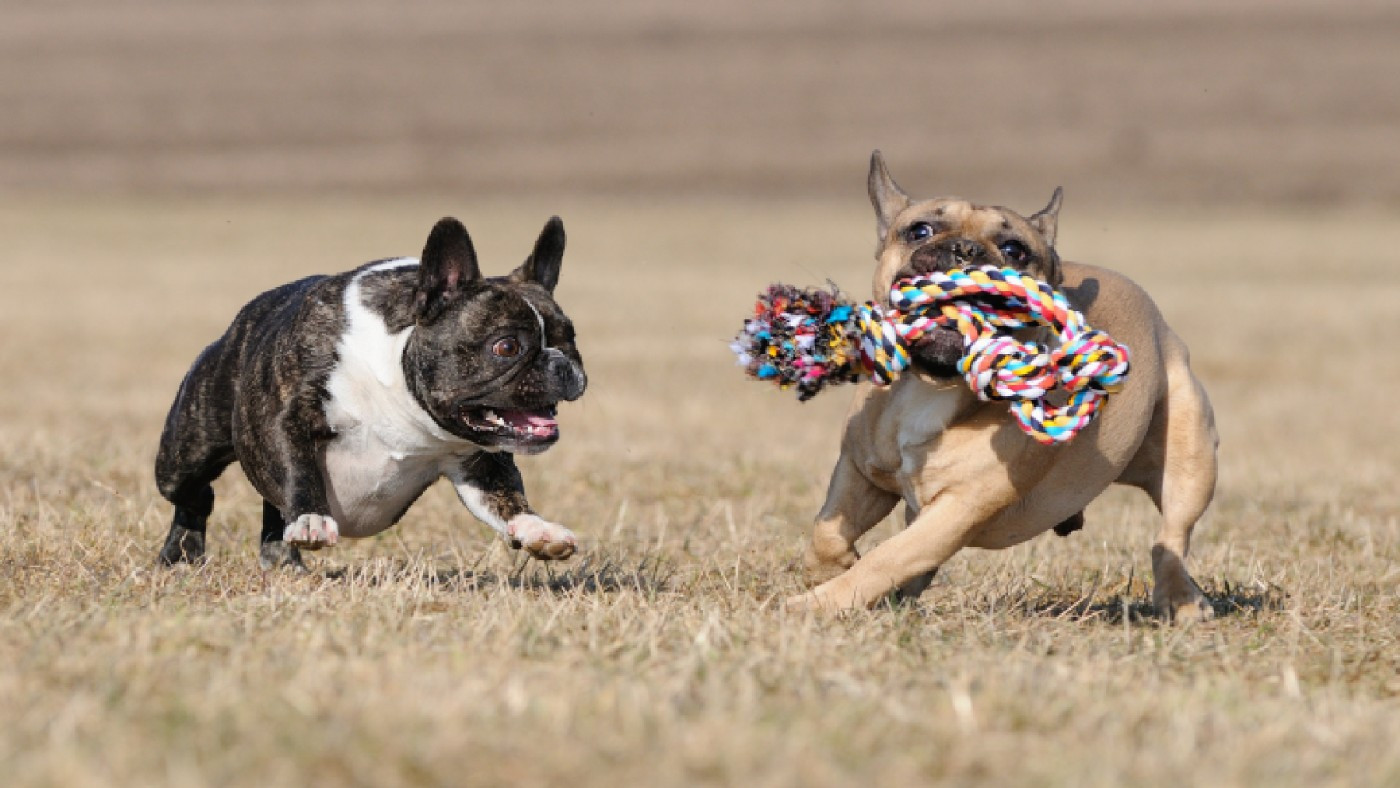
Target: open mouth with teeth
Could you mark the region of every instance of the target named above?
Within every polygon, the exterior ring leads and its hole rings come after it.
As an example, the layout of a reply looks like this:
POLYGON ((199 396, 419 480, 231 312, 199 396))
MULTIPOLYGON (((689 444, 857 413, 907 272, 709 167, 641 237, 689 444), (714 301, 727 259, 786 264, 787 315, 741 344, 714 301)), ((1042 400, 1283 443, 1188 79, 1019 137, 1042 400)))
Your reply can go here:
POLYGON ((464 408, 459 413, 460 421, 476 436, 493 438, 525 445, 547 444, 557 440, 559 434, 555 408, 531 409, 519 409, 485 406, 464 408))

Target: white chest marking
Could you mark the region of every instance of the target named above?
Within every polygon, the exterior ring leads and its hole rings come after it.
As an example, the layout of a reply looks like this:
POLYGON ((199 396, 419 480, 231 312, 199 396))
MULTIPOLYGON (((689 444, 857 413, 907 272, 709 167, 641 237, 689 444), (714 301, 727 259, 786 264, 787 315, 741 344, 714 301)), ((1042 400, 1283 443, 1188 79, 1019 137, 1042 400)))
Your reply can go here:
POLYGON ((463 457, 479 449, 475 445, 442 429, 411 395, 402 371, 402 355, 413 328, 391 334, 381 316, 364 306, 361 300, 360 279, 368 273, 419 264, 416 259, 407 258, 383 262, 354 277, 344 293, 345 327, 337 346, 338 361, 328 380, 325 414, 336 437, 328 444, 321 460, 331 511, 344 536, 361 537, 372 535, 388 527, 420 493, 463 457))
POLYGON ((919 504, 914 494, 915 482, 927 459, 928 444, 945 431, 949 423, 956 414, 963 395, 955 388, 939 389, 929 392, 930 384, 917 378, 896 384, 904 386, 897 395, 918 398, 918 407, 903 408, 897 406, 893 411, 909 413, 898 425, 896 438, 899 449, 900 467, 897 477, 906 500, 917 509, 919 504), (923 387, 924 391, 915 391, 916 387, 923 387))
POLYGON ((962 391, 954 387, 936 388, 919 378, 898 381, 900 388, 895 394, 896 401, 891 408, 892 412, 906 414, 898 425, 897 440, 902 454, 906 454, 908 449, 920 447, 942 433, 956 413, 962 399, 962 391), (918 403, 911 407, 899 401, 906 398, 918 403))

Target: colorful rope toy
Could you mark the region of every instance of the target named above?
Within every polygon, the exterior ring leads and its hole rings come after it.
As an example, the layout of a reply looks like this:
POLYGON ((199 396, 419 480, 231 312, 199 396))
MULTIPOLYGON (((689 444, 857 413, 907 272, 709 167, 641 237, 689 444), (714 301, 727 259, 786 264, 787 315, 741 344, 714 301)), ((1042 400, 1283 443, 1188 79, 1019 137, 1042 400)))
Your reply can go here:
POLYGON ((887 385, 910 364, 909 347, 936 326, 956 330, 963 338, 963 354, 957 366, 970 388, 984 401, 1008 400, 1021 430, 1043 444, 1065 443, 1093 421, 1106 396, 1121 389, 1129 369, 1129 350, 1104 333, 1086 326, 1083 315, 1069 306, 1064 294, 1011 268, 986 267, 925 275, 897 282, 892 290, 889 311, 871 303, 855 306, 832 285, 825 289, 803 289, 776 283, 758 298, 754 313, 730 346, 749 376, 797 390, 801 401, 816 395, 825 386, 869 378, 877 385, 887 385), (1043 325, 1055 331, 1058 343, 1051 348, 1013 338, 1010 331, 1043 325))

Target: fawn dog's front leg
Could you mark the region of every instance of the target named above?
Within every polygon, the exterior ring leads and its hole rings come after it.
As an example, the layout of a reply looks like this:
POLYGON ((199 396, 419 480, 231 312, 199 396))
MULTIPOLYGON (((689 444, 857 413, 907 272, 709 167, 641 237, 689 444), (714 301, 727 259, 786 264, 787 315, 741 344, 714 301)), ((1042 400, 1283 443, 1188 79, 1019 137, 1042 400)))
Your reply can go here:
POLYGON ((878 487, 860 472, 848 453, 843 452, 833 470, 825 502, 816 520, 806 554, 806 566, 811 580, 815 583, 827 581, 852 567, 860 557, 854 545, 862 535, 888 515, 899 500, 899 496, 878 487))
POLYGON ((787 600, 788 609, 816 609, 830 611, 871 607, 894 590, 921 576, 932 572, 971 540, 978 527, 1009 502, 993 495, 993 500, 963 497, 944 491, 925 504, 913 522, 905 529, 879 545, 857 561, 846 571, 806 593, 787 600))

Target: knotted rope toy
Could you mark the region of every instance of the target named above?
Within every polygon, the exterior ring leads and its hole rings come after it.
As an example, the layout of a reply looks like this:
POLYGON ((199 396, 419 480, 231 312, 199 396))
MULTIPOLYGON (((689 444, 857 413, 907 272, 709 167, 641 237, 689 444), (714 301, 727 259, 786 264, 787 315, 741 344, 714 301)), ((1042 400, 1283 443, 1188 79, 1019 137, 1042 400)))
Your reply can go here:
POLYGON ((798 390, 799 400, 811 399, 827 385, 870 379, 877 385, 887 385, 912 362, 908 348, 936 326, 956 330, 964 342, 958 370, 970 388, 984 401, 1008 400, 1021 430, 1043 444, 1066 443, 1092 422, 1107 396, 1122 389, 1129 367, 1129 350, 1103 332, 1089 327, 1060 291, 1013 269, 987 266, 918 276, 894 283, 888 311, 873 303, 855 305, 830 284, 827 289, 804 289, 776 283, 758 298, 754 313, 730 346, 749 376, 798 390), (1017 340, 1009 332, 1033 326, 1048 326, 1057 336, 1053 347, 1017 340))

